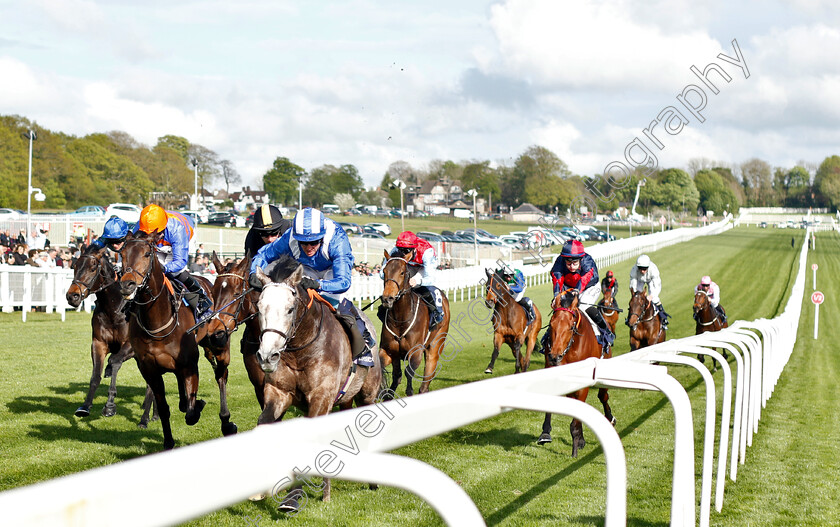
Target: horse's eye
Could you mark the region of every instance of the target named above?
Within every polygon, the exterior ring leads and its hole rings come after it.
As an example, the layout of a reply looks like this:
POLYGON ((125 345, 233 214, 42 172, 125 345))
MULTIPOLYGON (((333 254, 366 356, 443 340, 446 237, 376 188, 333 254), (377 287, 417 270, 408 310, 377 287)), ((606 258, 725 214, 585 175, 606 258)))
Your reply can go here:
POLYGON ((293 312, 294 308, 289 308, 291 309, 288 309, 287 313, 290 314, 293 312))

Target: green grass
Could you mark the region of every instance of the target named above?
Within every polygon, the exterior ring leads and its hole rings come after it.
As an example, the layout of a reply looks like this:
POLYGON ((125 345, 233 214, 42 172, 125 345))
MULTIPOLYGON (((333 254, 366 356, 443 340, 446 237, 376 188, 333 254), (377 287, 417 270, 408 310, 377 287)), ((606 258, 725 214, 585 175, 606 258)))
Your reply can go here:
MULTIPOLYGON (((64 324, 54 315, 33 313, 23 325, 18 314, 0 314, 0 449, 4 462, 0 472, 0 489, 7 489, 159 451, 163 442, 158 422, 146 430, 137 430, 144 385, 133 363, 127 363, 120 373, 117 416, 107 419, 99 415, 107 390, 101 386, 89 419, 72 416, 84 397, 90 372, 89 346, 90 334, 89 315, 71 312, 64 324)), ((727 481, 723 513, 712 512, 712 525, 840 525, 840 478, 836 448, 840 434, 832 417, 840 413, 834 394, 838 383, 838 360, 829 344, 839 336, 830 324, 839 291, 828 278, 840 272, 840 238, 833 233, 818 235, 819 250, 811 255, 820 266, 820 287, 826 294, 819 341, 812 341, 813 308, 806 298, 797 348, 763 414, 759 430, 735 482, 727 481)), ((572 458, 567 417, 554 417, 554 443, 536 446, 543 416, 517 410, 398 449, 395 453, 416 458, 445 471, 467 491, 489 525, 600 525, 603 521, 605 493, 604 456, 593 433, 586 428, 587 445, 577 460, 572 458)), ((718 236, 706 237, 651 253, 664 278, 663 304, 673 317, 669 339, 693 334, 692 290, 702 274, 710 274, 721 285, 724 304, 731 318, 775 317, 785 304, 799 250, 790 248, 791 232, 741 227, 718 236)), ((665 525, 669 522, 673 441, 673 409, 659 393, 612 389, 610 399, 628 462, 628 525, 665 525)), ((193 521, 188 525, 242 525, 245 517, 261 517, 260 526, 282 521, 285 525, 440 525, 440 519, 428 505, 409 493, 390 488, 371 491, 363 484, 334 480, 332 503, 322 503, 314 492, 305 510, 291 519, 274 512, 270 502, 239 504, 193 521)), ((468 322, 462 326, 474 339, 445 367, 431 385, 433 390, 488 378, 483 373, 493 345, 484 328, 468 322)), ((199 395, 209 403, 196 427, 186 427, 181 413, 173 412, 173 432, 178 446, 219 437, 218 394, 209 365, 202 359, 199 395)), ((259 411, 239 355, 234 351, 229 394, 231 412, 241 431, 253 428, 259 411)), ((698 375, 689 368, 669 367, 669 371, 689 390, 694 408, 698 497, 704 390, 698 375)), ((619 302, 626 306, 629 261, 612 267, 620 282, 619 302)), ((511 352, 503 347, 494 376, 513 373, 511 352)), ((552 295, 547 285, 528 290, 543 311, 552 295)), ((619 324, 616 355, 629 351, 627 327, 619 324)), ((170 405, 174 405, 175 381, 167 376, 170 405)), ((455 317, 468 306, 461 302, 452 304, 455 317)), ((542 356, 534 355, 532 367, 542 368, 542 356)), ((588 403, 601 407, 593 394, 588 403)))

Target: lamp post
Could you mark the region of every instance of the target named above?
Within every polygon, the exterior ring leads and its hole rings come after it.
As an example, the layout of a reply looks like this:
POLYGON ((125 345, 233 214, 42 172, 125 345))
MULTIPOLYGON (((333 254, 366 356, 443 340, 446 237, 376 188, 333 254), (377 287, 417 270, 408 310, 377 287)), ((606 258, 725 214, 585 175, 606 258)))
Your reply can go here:
POLYGON ((299 175, 299 202, 298 211, 302 210, 303 209, 302 204, 302 183, 303 175, 299 175))
POLYGON ((475 261, 475 265, 479 264, 477 235, 477 219, 476 200, 478 192, 476 189, 471 189, 467 191, 467 195, 472 196, 473 200, 474 227, 474 241, 475 261))
POLYGON ((29 130, 27 133, 21 134, 24 138, 29 139, 29 160, 28 177, 27 200, 27 228, 26 232, 27 244, 29 236, 31 236, 31 200, 33 191, 37 191, 35 197, 36 201, 44 201, 45 197, 40 188, 32 188, 32 170, 33 148, 33 142, 37 139, 37 135, 33 130, 29 130))
POLYGON ((398 188, 400 192, 400 206, 401 228, 402 233, 405 231, 404 220, 404 212, 403 195, 403 191, 406 186, 405 182, 401 180, 397 179, 392 182, 391 185, 392 188, 398 188))
POLYGON ((192 202, 190 207, 194 210, 198 210, 199 205, 198 194, 198 160, 194 158, 190 161, 194 168, 194 205, 192 202))

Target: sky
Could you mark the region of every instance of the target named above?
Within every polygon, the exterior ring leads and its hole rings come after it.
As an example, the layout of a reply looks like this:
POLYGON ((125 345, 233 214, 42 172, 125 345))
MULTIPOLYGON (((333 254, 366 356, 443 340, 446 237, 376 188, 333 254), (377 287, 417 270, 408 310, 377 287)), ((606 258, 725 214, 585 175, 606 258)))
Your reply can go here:
POLYGON ((80 136, 119 129, 150 147, 164 134, 180 135, 233 162, 245 184, 258 187, 276 157, 285 157, 308 170, 327 164, 355 164, 367 186, 377 186, 392 162, 405 161, 422 170, 433 160, 490 160, 494 165, 511 163, 532 144, 553 150, 576 175, 600 175, 611 162, 686 168, 691 158, 706 158, 735 166, 756 156, 775 166, 790 168, 801 161, 816 164, 840 151, 840 3, 827 0, 682 0, 622 1, 510 0, 327 1, 243 0, 31 0, 24 2, 0 1, 0 114, 22 115, 51 130, 80 136), (706 72, 707 84, 691 71, 706 72))

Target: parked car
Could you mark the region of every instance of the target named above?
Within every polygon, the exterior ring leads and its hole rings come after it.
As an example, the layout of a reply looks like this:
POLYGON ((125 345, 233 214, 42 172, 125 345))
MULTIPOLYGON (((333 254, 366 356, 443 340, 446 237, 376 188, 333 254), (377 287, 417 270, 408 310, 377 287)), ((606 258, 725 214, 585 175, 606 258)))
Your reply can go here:
POLYGON ((389 216, 393 218, 401 218, 402 216, 402 211, 397 209, 396 209, 389 211, 389 216))
POLYGON ((342 213, 347 216, 361 216, 362 212, 358 209, 353 208, 345 211, 342 213))
POLYGON ((380 234, 376 233, 364 233, 358 236, 361 238, 370 239, 376 239, 384 241, 386 240, 385 237, 380 234))
POLYGON ((222 225, 226 227, 245 227, 245 218, 242 217, 230 211, 223 211, 221 212, 215 212, 209 215, 207 223, 213 225, 222 225))
POLYGON ((0 220, 13 220, 27 217, 26 216, 26 213, 15 209, 4 208, 0 208, 0 220))
POLYGON ((105 217, 106 213, 106 209, 104 207, 93 205, 84 206, 77 209, 73 212, 69 213, 68 216, 77 217, 85 216, 86 217, 101 218, 105 217))
POLYGON ((380 232, 383 236, 387 236, 391 234, 391 228, 388 224, 382 223, 369 223, 365 225, 371 227, 380 232))
POLYGON ((763 221, 759 224, 760 229, 761 228, 767 228, 767 222, 763 221))
POLYGON ((349 222, 337 222, 344 230, 348 235, 360 235, 364 232, 361 226, 355 223, 349 222))
POLYGON ((429 215, 429 213, 425 211, 415 211, 413 214, 414 217, 428 217, 429 215))
POLYGON ((140 213, 142 209, 138 206, 133 204, 119 203, 113 203, 106 208, 105 217, 108 218, 116 216, 122 219, 128 223, 137 223, 140 217, 140 213))
POLYGON ((203 223, 207 223, 209 218, 210 213, 205 209, 197 210, 193 210, 185 209, 179 212, 183 214, 191 216, 196 222, 196 224, 203 223))
POLYGON ((391 211, 386 209, 378 209, 375 213, 376 218, 377 217, 391 217, 391 211))
POLYGON ((529 248, 528 241, 518 236, 510 235, 504 235, 499 237, 499 241, 505 245, 512 248, 520 250, 524 250, 529 248))
POLYGON ((482 229, 465 229, 454 232, 456 235, 464 237, 469 237, 471 240, 473 236, 477 234, 477 238, 480 243, 485 242, 489 242, 498 241, 497 239, 498 237, 482 229))
POLYGON ((441 242, 446 241, 442 235, 431 232, 421 231, 416 233, 417 236, 428 241, 441 242))

